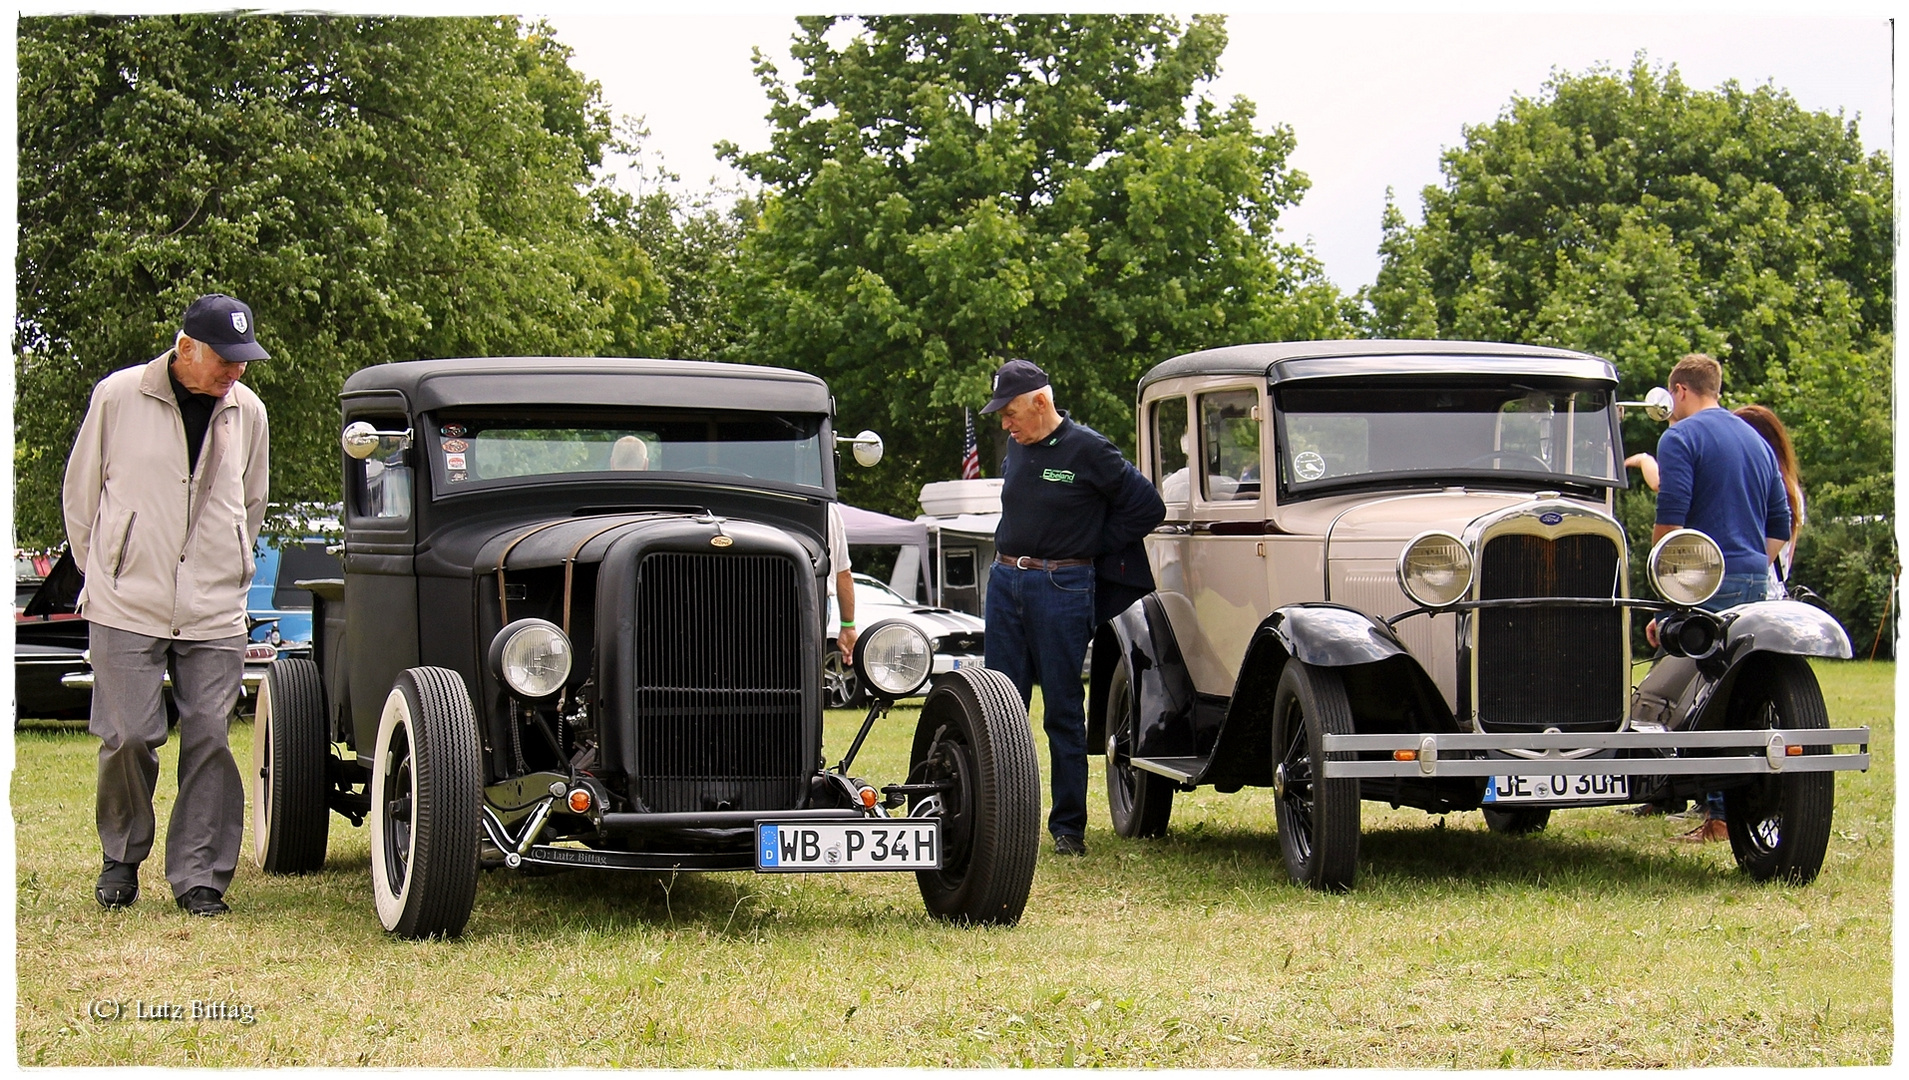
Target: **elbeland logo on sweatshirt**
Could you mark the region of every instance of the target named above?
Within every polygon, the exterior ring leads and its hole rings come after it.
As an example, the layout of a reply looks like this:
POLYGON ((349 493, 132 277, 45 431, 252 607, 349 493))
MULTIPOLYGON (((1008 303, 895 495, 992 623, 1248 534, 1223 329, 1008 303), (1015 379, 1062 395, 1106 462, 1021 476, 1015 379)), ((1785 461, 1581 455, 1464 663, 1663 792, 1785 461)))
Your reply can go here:
POLYGON ((1042 477, 1045 481, 1072 484, 1075 480, 1076 474, 1072 471, 1055 469, 1043 469, 1042 477))

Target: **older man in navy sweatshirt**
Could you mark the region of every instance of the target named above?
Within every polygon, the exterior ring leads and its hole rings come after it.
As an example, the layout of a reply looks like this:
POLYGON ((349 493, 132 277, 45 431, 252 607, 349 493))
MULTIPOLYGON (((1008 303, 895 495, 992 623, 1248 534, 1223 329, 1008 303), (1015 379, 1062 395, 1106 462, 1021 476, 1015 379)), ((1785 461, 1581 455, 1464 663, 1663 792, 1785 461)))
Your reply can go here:
POLYGON ((986 592, 985 664, 1012 678, 1026 704, 1037 679, 1043 690, 1045 731, 1049 740, 1052 802, 1048 825, 1059 855, 1085 855, 1087 756, 1082 665, 1096 625, 1154 588, 1141 539, 1164 519, 1165 507, 1154 488, 1105 437, 1056 410, 1048 375, 1028 360, 1010 360, 995 372, 992 397, 982 413, 997 412, 1012 441, 1003 464, 1002 516, 994 538, 998 554, 986 592))

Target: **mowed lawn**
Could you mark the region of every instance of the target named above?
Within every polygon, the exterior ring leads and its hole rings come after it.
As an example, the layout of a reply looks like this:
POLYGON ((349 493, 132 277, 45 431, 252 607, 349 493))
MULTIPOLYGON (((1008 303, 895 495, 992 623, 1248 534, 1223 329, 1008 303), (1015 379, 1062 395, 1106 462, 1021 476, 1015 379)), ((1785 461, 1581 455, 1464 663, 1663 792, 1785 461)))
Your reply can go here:
MULTIPOLYGON (((265 878, 242 861, 223 920, 190 920, 174 908, 155 857, 135 908, 107 914, 91 898, 99 861, 92 822, 94 741, 78 726, 22 730, 11 791, 17 846, 18 1058, 25 1065, 711 1066, 1650 1067, 1880 1065, 1891 1060, 1893 664, 1819 664, 1834 723, 1874 727, 1872 770, 1838 780, 1836 829, 1822 877, 1806 889, 1753 884, 1736 872, 1726 844, 1690 848, 1669 840, 1685 824, 1591 809, 1557 813, 1546 833, 1519 839, 1488 834, 1477 813, 1432 817, 1367 803, 1357 890, 1324 896, 1289 886, 1280 863, 1269 791, 1180 794, 1165 840, 1123 841, 1110 834, 1097 757, 1085 859, 1060 860, 1044 847, 1024 921, 1015 929, 955 929, 927 918, 910 875, 811 876, 485 873, 467 933, 457 942, 403 942, 384 934, 369 904, 366 833, 335 817, 326 871, 307 878, 265 878), (199 1002, 250 1009, 255 1021, 138 1019, 138 1013, 199 1002)), ((878 784, 900 778, 915 714, 903 708, 881 722, 855 771, 878 784)), ((829 745, 838 757, 860 716, 830 714, 829 745)), ((249 762, 251 728, 232 733, 241 763, 249 762)), ((163 817, 174 781, 168 752, 161 787, 163 817)))

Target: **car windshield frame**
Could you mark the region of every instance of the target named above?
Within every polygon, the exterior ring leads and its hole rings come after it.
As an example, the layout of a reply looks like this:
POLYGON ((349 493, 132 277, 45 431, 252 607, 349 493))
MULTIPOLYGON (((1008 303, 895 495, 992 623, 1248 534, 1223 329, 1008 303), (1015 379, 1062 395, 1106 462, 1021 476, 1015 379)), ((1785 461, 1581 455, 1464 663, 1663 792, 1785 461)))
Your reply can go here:
MULTIPOLYGON (((1519 490, 1556 489, 1602 497, 1607 491, 1629 487, 1621 461, 1621 442, 1615 386, 1606 382, 1543 376, 1432 376, 1417 374, 1311 379, 1275 383, 1269 388, 1273 404, 1277 489, 1281 503, 1361 490, 1434 489, 1457 486, 1519 490), (1324 473, 1310 480, 1301 475, 1306 466, 1331 468, 1316 450, 1308 463, 1300 444, 1323 439, 1322 429, 1307 430, 1294 419, 1312 416, 1356 420, 1374 416, 1429 418, 1448 410, 1455 416, 1472 416, 1482 426, 1490 416, 1491 444, 1465 463, 1324 473), (1563 419, 1573 473, 1518 467, 1522 460, 1544 460, 1512 446, 1506 435, 1510 417, 1532 417, 1534 434, 1563 419), (1401 402, 1415 394, 1443 395, 1447 404, 1418 411, 1401 408, 1329 409, 1319 407, 1341 393, 1353 402, 1401 402), (1580 440, 1596 449, 1601 442, 1603 475, 1581 471, 1578 459, 1580 440), (1507 409, 1514 402, 1534 403, 1541 398, 1550 402, 1551 412, 1507 409), (1463 406, 1499 398, 1497 407, 1488 410, 1463 406), (1599 406, 1576 408, 1587 395, 1602 399, 1599 406)), ((1413 435, 1411 453, 1422 455, 1438 445, 1436 430, 1413 435)), ((1553 453, 1560 442, 1554 430, 1537 436, 1541 447, 1548 438, 1553 453)), ((1394 422, 1392 435, 1407 429, 1407 423, 1394 422)))
POLYGON ((789 414, 759 410, 662 407, 554 407, 447 406, 424 416, 423 440, 433 476, 432 500, 522 486, 584 482, 593 484, 637 481, 706 484, 817 494, 829 490, 828 417, 821 414, 789 414), (509 455, 485 460, 485 450, 494 448, 509 455), (725 434, 786 437, 725 438, 725 434), (706 438, 692 438, 699 427, 706 438))

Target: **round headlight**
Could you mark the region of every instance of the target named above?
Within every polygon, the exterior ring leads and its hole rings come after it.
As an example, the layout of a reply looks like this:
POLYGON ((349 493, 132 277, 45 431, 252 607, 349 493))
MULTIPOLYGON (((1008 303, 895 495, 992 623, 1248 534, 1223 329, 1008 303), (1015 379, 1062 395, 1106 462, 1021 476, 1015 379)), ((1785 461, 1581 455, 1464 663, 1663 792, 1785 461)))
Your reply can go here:
POLYGON ((855 649, 854 665, 863 683, 879 696, 891 699, 907 696, 920 688, 931 675, 933 652, 931 642, 921 630, 907 622, 889 621, 875 625, 859 635, 855 649))
POLYGON ((1654 546, 1649 557, 1649 575, 1655 588, 1664 599, 1678 605, 1697 606, 1710 599, 1720 587, 1725 570, 1724 558, 1718 544, 1705 534, 1693 529, 1678 529, 1666 535, 1654 546))
POLYGON ((571 644, 560 628, 545 620, 532 618, 514 621, 498 633, 490 648, 490 665, 493 673, 515 693, 525 698, 538 699, 553 696, 564 684, 572 670, 573 652, 571 644))
POLYGON ((1458 537, 1439 531, 1430 531, 1413 538, 1400 555, 1396 572, 1402 589, 1414 601, 1426 607, 1443 607, 1461 600, 1469 589, 1473 574, 1473 562, 1470 550, 1458 537))

